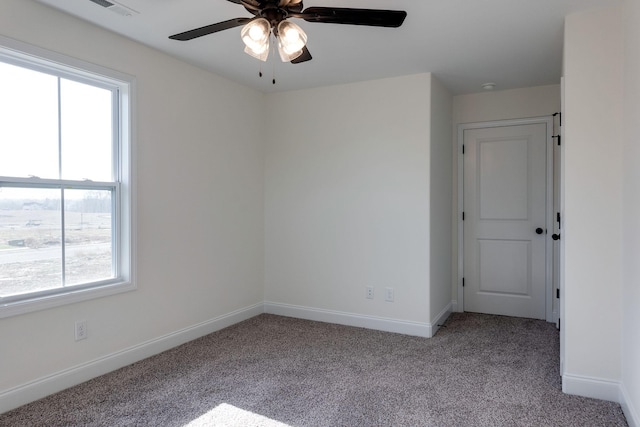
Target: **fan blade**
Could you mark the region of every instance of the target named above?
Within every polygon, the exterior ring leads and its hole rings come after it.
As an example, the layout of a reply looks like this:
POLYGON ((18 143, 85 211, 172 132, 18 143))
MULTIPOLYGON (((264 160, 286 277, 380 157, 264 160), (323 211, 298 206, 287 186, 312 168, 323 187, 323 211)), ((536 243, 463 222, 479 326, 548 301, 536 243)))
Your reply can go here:
POLYGON ((255 15, 259 12, 261 8, 260 3, 258 0, 227 0, 227 1, 244 6, 246 10, 255 15))
POLYGON ((169 38, 174 40, 185 41, 200 37, 235 27, 241 26, 252 20, 254 18, 235 18, 233 19, 209 25, 188 31, 170 36, 169 38))
POLYGON ((302 54, 290 62, 293 64, 297 64, 308 61, 312 59, 312 57, 307 47, 305 46, 304 46, 302 54))
POLYGON ((279 7, 285 9, 290 16, 293 13, 301 13, 303 10, 303 5, 302 0, 279 0, 279 7))
POLYGON ((254 9, 258 9, 260 6, 258 0, 227 0, 227 1, 247 7, 254 9))
POLYGON ((291 14, 291 16, 301 18, 309 22, 318 22, 339 24, 362 25, 368 26, 391 27, 396 28, 402 25, 407 15, 405 11, 342 8, 317 7, 309 7, 300 14, 291 14))

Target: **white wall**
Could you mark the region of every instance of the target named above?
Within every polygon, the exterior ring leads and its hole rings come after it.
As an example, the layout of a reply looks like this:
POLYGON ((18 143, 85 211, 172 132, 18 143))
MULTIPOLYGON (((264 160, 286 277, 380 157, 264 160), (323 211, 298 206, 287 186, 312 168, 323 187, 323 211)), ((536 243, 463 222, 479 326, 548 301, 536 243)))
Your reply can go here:
POLYGON ((563 389, 568 392, 613 400, 617 400, 618 385, 621 380, 622 313, 623 173, 623 148, 623 15, 620 7, 614 7, 589 11, 568 16, 565 23, 564 154, 564 209, 562 238, 564 242, 564 310, 562 324, 565 346, 563 389))
MULTIPOLYGON (((46 381, 30 388, 30 383, 195 325, 206 326, 195 331, 199 333, 223 324, 215 320, 240 310, 240 317, 256 312, 255 307, 263 302, 263 174, 262 117, 263 95, 159 53, 153 50, 31 1, 1 0, 0 5, 0 34, 132 75, 137 78, 137 166, 137 212, 138 216, 137 291, 0 320, 0 412, 44 390, 55 391, 55 387, 46 381), (74 321, 87 319, 89 339, 74 343, 74 321)), ((163 343, 155 342, 157 351, 163 343)), ((83 379, 82 375, 67 382, 83 379)))
POLYGON ((265 287, 267 311, 392 330, 395 325, 417 328, 417 334, 425 332, 430 322, 429 268, 430 252, 430 118, 431 74, 410 76, 323 88, 267 95, 268 146, 266 150, 265 179, 265 287), (384 302, 384 287, 395 288, 395 302, 384 302), (375 287, 375 299, 365 299, 365 286, 375 287))
MULTIPOLYGON (((453 134, 452 149, 454 153, 453 188, 454 195, 453 202, 453 210, 452 256, 454 260, 458 258, 458 232, 457 228, 458 218, 457 193, 458 185, 457 181, 458 144, 457 126, 460 124, 537 117, 548 116, 560 111, 560 84, 544 86, 486 92, 454 96, 453 101, 453 123, 454 129, 453 134)), ((455 262, 452 271, 453 282, 451 291, 453 300, 457 300, 458 274, 458 267, 455 262)))
POLYGON ((623 260, 624 266, 623 289, 622 356, 622 380, 623 400, 626 406, 625 412, 632 427, 632 418, 636 426, 640 426, 640 265, 640 221, 640 169, 637 164, 640 157, 640 133, 637 126, 640 121, 640 2, 633 0, 626 0, 624 8, 625 47, 624 92, 625 96, 624 113, 624 159, 623 164, 624 194, 624 206, 623 229, 624 233, 623 260))
POLYGON ((430 323, 437 326, 451 310, 451 271, 453 259, 451 255, 452 241, 452 198, 453 192, 452 181, 453 153, 451 149, 453 101, 451 93, 436 78, 432 77, 431 83, 430 158, 430 232, 429 236, 430 244, 430 323))
POLYGON ((454 96, 454 124, 481 122, 547 116, 560 111, 560 85, 549 85, 535 87, 505 90, 489 91, 464 95, 454 96))

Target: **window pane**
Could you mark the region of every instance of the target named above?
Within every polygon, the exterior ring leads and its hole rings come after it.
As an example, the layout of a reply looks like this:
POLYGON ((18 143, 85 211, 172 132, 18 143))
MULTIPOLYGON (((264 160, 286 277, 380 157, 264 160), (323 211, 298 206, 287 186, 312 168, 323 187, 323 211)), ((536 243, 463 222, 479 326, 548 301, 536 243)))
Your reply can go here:
POLYGON ((107 190, 65 190, 65 281, 67 285, 71 285, 97 281, 114 277, 112 266, 113 245, 112 238, 112 192, 107 190))
POLYGON ((58 98, 57 77, 0 62, 0 116, 2 120, 0 131, 0 175, 21 177, 36 176, 43 178, 59 178, 58 151, 58 98))
POLYGON ((112 91, 69 80, 61 79, 61 112, 62 158, 62 178, 74 180, 112 181, 112 91))
POLYGON ((135 224, 131 209, 134 200, 131 157, 133 140, 129 112, 134 79, 125 74, 41 49, 33 50, 23 43, 5 40, 0 47, 0 301, 0 318, 11 316, 86 299, 135 289, 132 243, 135 224), (31 176, 42 179, 23 179, 31 176))
POLYGON ((0 293, 3 297, 61 287, 62 283, 60 189, 34 189, 0 188, 0 293))

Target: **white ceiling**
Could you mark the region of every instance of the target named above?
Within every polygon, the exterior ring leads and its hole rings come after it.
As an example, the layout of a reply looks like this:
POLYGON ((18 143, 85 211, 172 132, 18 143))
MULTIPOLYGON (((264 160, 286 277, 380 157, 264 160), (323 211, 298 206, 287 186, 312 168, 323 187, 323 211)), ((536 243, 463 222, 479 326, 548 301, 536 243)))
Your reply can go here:
POLYGON ((244 45, 240 38, 240 27, 184 42, 167 39, 170 35, 232 18, 252 16, 241 6, 226 0, 114 0, 138 13, 125 18, 88 0, 37 0, 209 70, 217 74, 264 92, 273 92, 323 86, 426 72, 432 72, 455 94, 480 92, 482 83, 495 81, 497 90, 559 83, 561 70, 563 23, 565 15, 594 7, 610 5, 612 0, 304 0, 304 8, 315 6, 405 10, 409 14, 402 27, 396 29, 317 23, 295 20, 308 34, 308 45, 314 60, 300 64, 281 63, 275 54, 265 64, 243 53, 244 45), (265 77, 257 76, 261 69, 265 77), (271 83, 275 72, 276 84, 271 83))

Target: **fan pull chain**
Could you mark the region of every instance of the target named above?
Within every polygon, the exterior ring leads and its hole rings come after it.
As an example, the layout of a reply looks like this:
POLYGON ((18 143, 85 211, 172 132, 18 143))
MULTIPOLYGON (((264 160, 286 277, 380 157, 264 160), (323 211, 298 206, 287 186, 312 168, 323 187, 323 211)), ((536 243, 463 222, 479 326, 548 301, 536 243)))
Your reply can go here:
POLYGON ((276 56, 276 50, 275 46, 277 42, 277 38, 273 35, 273 43, 271 43, 271 47, 272 69, 272 84, 274 85, 276 84, 275 73, 276 56))

